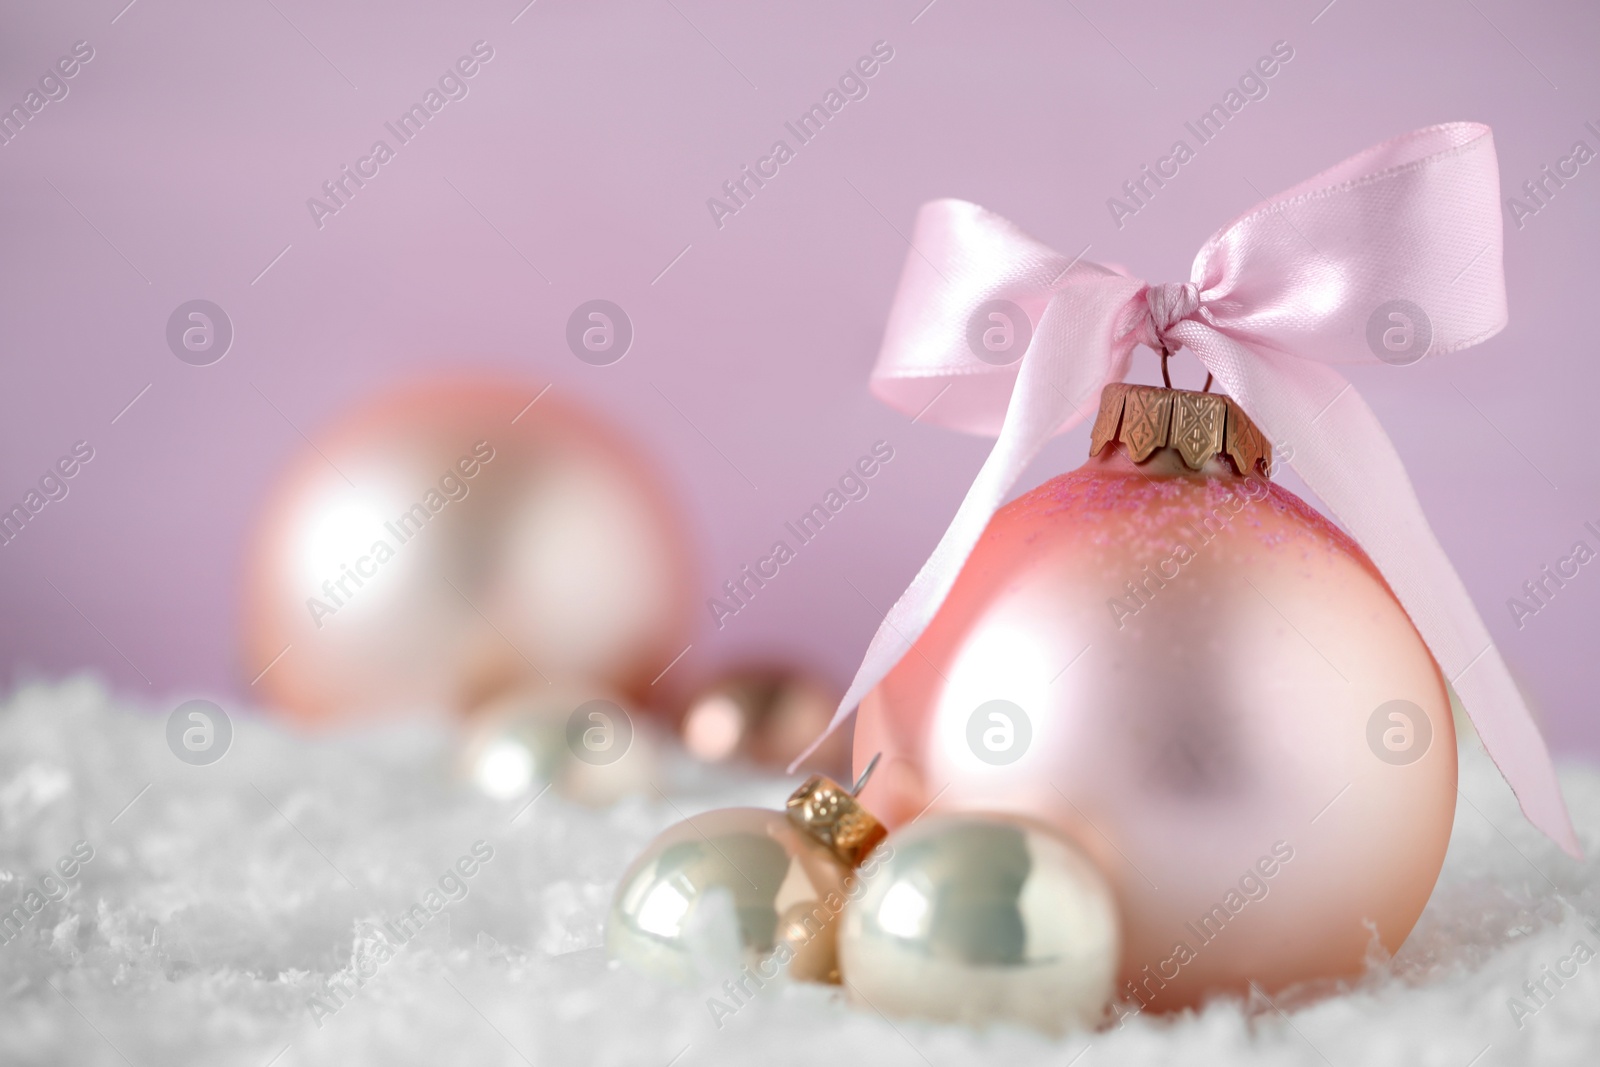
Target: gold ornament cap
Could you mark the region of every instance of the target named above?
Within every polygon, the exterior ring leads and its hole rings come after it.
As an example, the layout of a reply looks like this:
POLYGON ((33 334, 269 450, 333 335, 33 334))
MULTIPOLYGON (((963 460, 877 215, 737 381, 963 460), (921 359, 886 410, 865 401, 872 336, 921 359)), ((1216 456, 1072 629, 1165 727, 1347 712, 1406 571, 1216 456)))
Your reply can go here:
POLYGON ((848 867, 855 868, 875 846, 887 836, 887 830, 845 787, 825 776, 813 774, 786 801, 786 814, 793 823, 829 848, 848 867))
POLYGON ((1112 440, 1121 443, 1134 463, 1144 463, 1159 447, 1175 448, 1189 468, 1199 470, 1212 456, 1225 455, 1241 476, 1271 472, 1271 444, 1233 399, 1225 395, 1115 382, 1103 389, 1100 409, 1091 433, 1090 456, 1098 455, 1112 440))

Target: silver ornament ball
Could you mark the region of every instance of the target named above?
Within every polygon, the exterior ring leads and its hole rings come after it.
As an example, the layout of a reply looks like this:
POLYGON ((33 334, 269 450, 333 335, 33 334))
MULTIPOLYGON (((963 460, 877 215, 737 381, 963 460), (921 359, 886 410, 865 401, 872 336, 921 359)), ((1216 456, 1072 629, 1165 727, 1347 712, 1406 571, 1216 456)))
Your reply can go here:
POLYGON ((779 811, 752 808, 732 808, 708 812, 667 829, 646 848, 620 880, 607 921, 608 954, 645 973, 679 982, 715 976, 715 968, 753 967, 764 981, 784 973, 794 980, 832 981, 837 972, 835 945, 839 913, 844 909, 848 868, 830 849, 779 811), (734 930, 719 928, 717 908, 731 906, 734 930))
POLYGON ((487 796, 508 801, 551 787, 564 798, 595 807, 610 805, 628 794, 648 793, 660 763, 660 743, 652 726, 617 694, 597 687, 533 682, 508 691, 472 711, 458 758, 459 772, 487 796))
POLYGON ((1005 1019, 1055 1033, 1097 1023, 1111 997, 1120 951, 1119 922, 1111 889, 1091 861, 1052 829, 1017 817, 966 813, 930 816, 894 833, 863 866, 864 892, 846 907, 838 938, 842 979, 855 998, 886 1014, 983 1025, 1005 1019))

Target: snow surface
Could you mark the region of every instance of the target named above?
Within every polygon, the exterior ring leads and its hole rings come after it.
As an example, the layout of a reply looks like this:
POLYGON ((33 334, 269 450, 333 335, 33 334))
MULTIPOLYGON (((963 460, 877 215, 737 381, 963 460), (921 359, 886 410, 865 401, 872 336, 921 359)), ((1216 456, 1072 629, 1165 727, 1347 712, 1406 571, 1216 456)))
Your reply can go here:
MULTIPOLYGON (((605 961, 602 923, 615 879, 655 833, 689 813, 730 804, 780 804, 790 781, 672 767, 671 802, 652 792, 598 812, 555 795, 493 802, 451 775, 451 739, 444 726, 414 724, 313 741, 266 720, 237 713, 231 751, 211 767, 184 765, 165 746, 166 711, 116 699, 90 679, 21 688, 0 713, 0 913, 22 904, 27 924, 0 948, 0 1064, 148 1065, 581 1064, 692 1067, 701 1064, 1145 1064, 1467 1065, 1600 1063, 1600 958, 1576 961, 1574 946, 1599 947, 1600 877, 1595 860, 1572 862, 1525 824, 1481 749, 1466 741, 1455 835, 1439 886, 1411 939, 1352 989, 1249 1003, 1230 999, 1178 1017, 1131 1017, 1122 1028, 1053 1040, 1011 1027, 975 1030, 882 1018, 821 986, 770 986, 717 1029, 705 1002, 712 989, 664 989, 605 961), (373 927, 407 913, 480 841, 493 850, 440 911, 391 959, 375 961, 373 927), (310 1007, 328 981, 359 966, 371 974, 332 1014, 310 1007), (1549 967, 1577 972, 1540 1005, 1521 989, 1549 967), (94 854, 68 880, 56 868, 81 840, 94 854), (29 890, 60 896, 65 895, 27 916, 29 890), (1535 1012, 1514 1018, 1513 998, 1535 1012)), ((1589 853, 1600 852, 1600 769, 1567 765, 1562 782, 1589 853)))

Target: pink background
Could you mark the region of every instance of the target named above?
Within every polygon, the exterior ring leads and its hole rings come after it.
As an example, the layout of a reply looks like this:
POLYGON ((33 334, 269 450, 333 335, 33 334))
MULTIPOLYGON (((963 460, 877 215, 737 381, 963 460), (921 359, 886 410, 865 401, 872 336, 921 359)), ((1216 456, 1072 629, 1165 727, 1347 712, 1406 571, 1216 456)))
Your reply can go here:
MULTIPOLYGON (((683 0, 447 4, 209 3, 106 0, 0 14, 0 105, 15 102, 80 39, 96 56, 0 155, 1 507, 9 508, 79 438, 97 455, 0 556, 0 656, 12 681, 91 666, 156 706, 199 692, 249 699, 235 630, 243 542, 272 475, 340 411, 395 382, 454 367, 509 372, 605 411, 659 457, 700 541, 702 596, 755 557, 878 438, 892 442, 896 458, 752 606, 716 632, 707 616, 683 669, 699 677, 740 656, 773 652, 847 679, 880 615, 893 600, 933 545, 989 444, 908 421, 873 402, 864 389, 917 204, 940 195, 979 200, 1053 244, 1158 280, 1182 280, 1202 239, 1255 201, 1384 138, 1433 122, 1473 118, 1494 126, 1508 194, 1600 127, 1600 13, 1578 3, 1392 3, 1074 4, 832 0, 776 5, 683 0), (481 38, 495 56, 427 129, 319 231, 305 204, 481 38), (1296 56, 1150 204, 1118 230, 1105 203, 1281 39, 1296 56), (895 57, 744 209, 717 228, 705 200, 756 158, 879 39, 895 57), (607 368, 581 364, 563 342, 567 315, 596 296, 624 306, 638 334, 627 358, 607 368), (184 365, 165 346, 167 315, 193 297, 220 303, 236 326, 232 351, 209 368, 184 365)), ((1390 430, 1437 529, 1561 751, 1600 755, 1594 641, 1600 566, 1589 566, 1519 631, 1505 601, 1600 523, 1600 477, 1593 462, 1597 161, 1506 238, 1512 326, 1482 347, 1408 368, 1355 367, 1353 378, 1390 430)), ((1024 480, 1029 486, 1082 461, 1086 430, 1059 439, 1024 480)))

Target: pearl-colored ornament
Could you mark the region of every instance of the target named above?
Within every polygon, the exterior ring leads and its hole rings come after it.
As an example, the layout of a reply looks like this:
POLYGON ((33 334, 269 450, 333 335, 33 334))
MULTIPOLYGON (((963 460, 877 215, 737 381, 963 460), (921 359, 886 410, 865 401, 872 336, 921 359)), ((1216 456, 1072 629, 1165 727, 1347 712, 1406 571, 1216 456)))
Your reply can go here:
POLYGON ((1375 943, 1391 953, 1403 942, 1431 893, 1450 837, 1456 796, 1455 736, 1444 681, 1409 618, 1359 546, 1292 494, 1257 477, 1247 482, 1219 457, 1192 472, 1169 447, 1136 466, 1116 444, 1095 460, 1026 494, 996 514, 929 629, 860 708, 854 744, 857 766, 881 750, 884 762, 861 798, 892 829, 924 809, 1009 811, 1048 820, 1087 851, 1115 888, 1125 930, 1118 996, 1156 1011, 1196 1004, 1215 991, 1276 990, 1297 982, 1358 975, 1375 943))
POLYGON ((565 798, 596 807, 606 806, 629 794, 648 793, 661 765, 660 748, 653 725, 630 710, 619 696, 597 689, 532 682, 516 688, 474 710, 458 758, 460 773, 488 796, 509 802, 550 787, 565 798))
POLYGON ((763 982, 785 973, 794 980, 831 981, 837 973, 836 940, 839 913, 844 906, 848 868, 828 847, 776 810, 734 808, 710 811, 669 828, 648 845, 620 880, 609 914, 606 937, 609 955, 645 973, 678 982, 729 975, 746 966, 763 982), (714 929, 717 919, 731 916, 733 929, 714 929), (733 950, 729 958, 717 958, 718 948, 733 950))
POLYGON ((931 815, 893 834, 860 869, 866 890, 846 907, 839 942, 841 977, 855 998, 887 1014, 983 1025, 1002 1020, 1018 1021, 1052 1033, 1097 1024, 1111 998, 1119 953, 1118 920, 1112 891, 1092 862, 1052 829, 1025 819, 977 814, 931 815))
POLYGON ((302 448, 269 498, 248 555, 243 658, 245 671, 280 709, 306 721, 420 711, 461 712, 519 680, 592 680, 635 698, 684 647, 692 601, 686 539, 658 481, 634 450, 591 416, 530 384, 443 381, 389 395, 314 435, 315 448, 302 448))

